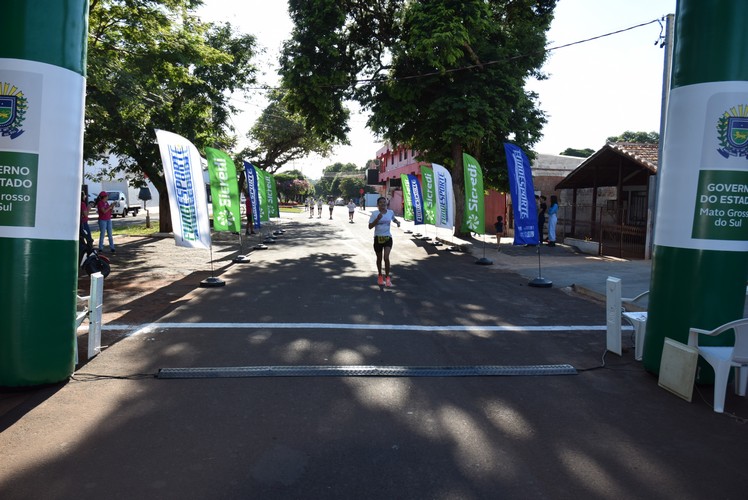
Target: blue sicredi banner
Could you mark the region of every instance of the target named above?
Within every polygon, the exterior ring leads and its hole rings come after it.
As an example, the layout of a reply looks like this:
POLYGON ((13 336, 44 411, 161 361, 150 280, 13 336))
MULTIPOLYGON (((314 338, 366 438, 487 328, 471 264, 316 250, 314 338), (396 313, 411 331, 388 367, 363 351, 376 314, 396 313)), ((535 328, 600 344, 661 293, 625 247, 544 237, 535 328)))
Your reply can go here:
POLYGON ((504 143, 506 157, 507 159, 509 179, 514 219, 514 245, 528 244, 533 245, 539 244, 537 209, 535 202, 530 162, 523 150, 514 144, 504 143))

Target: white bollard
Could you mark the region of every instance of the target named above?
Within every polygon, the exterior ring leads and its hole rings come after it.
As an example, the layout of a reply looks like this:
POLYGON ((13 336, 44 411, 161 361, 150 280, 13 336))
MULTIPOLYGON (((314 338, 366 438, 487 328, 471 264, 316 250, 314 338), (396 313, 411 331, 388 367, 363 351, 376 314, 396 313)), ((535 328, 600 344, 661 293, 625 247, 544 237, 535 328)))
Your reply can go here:
POLYGON ((622 356, 621 333, 621 302, 622 288, 621 279, 613 277, 608 277, 606 281, 606 330, 607 334, 606 341, 606 350, 622 356))
POLYGON ((88 360, 101 352, 101 334, 103 306, 103 296, 104 278, 102 273, 98 272, 91 275, 91 280, 89 304, 89 323, 88 346, 88 360))

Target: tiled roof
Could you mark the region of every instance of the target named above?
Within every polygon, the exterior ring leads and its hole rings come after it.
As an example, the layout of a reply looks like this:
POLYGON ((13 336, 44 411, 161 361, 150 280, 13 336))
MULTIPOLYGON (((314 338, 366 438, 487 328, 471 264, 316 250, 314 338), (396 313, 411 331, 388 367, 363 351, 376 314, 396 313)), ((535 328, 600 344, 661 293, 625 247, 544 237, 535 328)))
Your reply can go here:
POLYGON ((579 166, 585 159, 585 158, 560 155, 538 154, 536 158, 532 162, 532 170, 533 176, 539 177, 548 176, 564 177, 579 166))
POLYGON ((613 149, 636 160, 641 163, 645 164, 655 172, 657 171, 658 157, 658 153, 659 143, 627 143, 608 143, 607 145, 613 149))
POLYGON ((646 185, 648 176, 657 174, 658 144, 638 143, 608 143, 589 157, 555 187, 559 189, 582 188, 609 186, 616 186, 620 181, 625 179, 624 185, 646 185))

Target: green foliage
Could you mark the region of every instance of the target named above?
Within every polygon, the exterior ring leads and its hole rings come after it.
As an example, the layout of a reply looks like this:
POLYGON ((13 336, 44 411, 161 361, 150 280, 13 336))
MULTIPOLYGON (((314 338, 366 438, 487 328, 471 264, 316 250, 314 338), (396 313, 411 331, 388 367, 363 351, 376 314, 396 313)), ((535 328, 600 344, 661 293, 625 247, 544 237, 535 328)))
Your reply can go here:
POLYGON ((577 157, 586 158, 592 155, 596 151, 590 148, 578 149, 572 148, 568 148, 558 154, 563 155, 577 157))
POLYGON ((637 132, 630 131, 626 131, 619 136, 608 137, 606 141, 610 143, 623 142, 645 143, 654 144, 659 143, 659 134, 656 132, 645 132, 641 131, 637 132))
POLYGON ((303 121, 299 115, 292 114, 278 91, 270 94, 270 103, 247 135, 252 140, 253 146, 244 149, 238 156, 245 158, 249 158, 254 165, 271 173, 277 172, 280 168, 289 163, 306 157, 311 153, 316 153, 323 157, 328 155, 331 150, 331 143, 318 138, 306 128, 303 121))
POLYGON ((342 107, 345 99, 355 99, 372 113, 368 125, 392 144, 407 144, 424 153, 421 159, 451 166, 457 201, 456 227, 461 227, 462 201, 462 152, 468 152, 478 159, 484 169, 484 181, 487 186, 505 189, 507 180, 503 143, 508 140, 522 147, 532 156, 531 146, 538 141, 545 116, 536 106, 536 95, 523 90, 528 76, 544 77, 538 71, 545 59, 546 32, 550 25, 556 0, 437 0, 422 2, 386 0, 374 2, 360 0, 311 2, 290 0, 289 7, 295 26, 292 39, 285 47, 281 71, 289 105, 303 116, 308 126, 321 136, 340 140, 345 136, 347 115, 342 107), (363 76, 371 80, 355 84, 363 76))
POLYGON ((357 197, 360 189, 366 186, 365 175, 365 169, 358 168, 355 164, 350 163, 344 164, 338 162, 324 168, 322 178, 316 183, 316 191, 318 195, 335 198, 340 197, 347 199, 357 197))
POLYGON ((94 0, 90 6, 88 54, 88 64, 84 158, 89 164, 101 159, 109 168, 105 175, 127 172, 136 185, 146 177, 150 179, 160 194, 160 230, 171 230, 168 200, 158 147, 155 141, 155 129, 169 130, 188 138, 201 150, 207 146, 228 150, 236 143, 228 116, 236 111, 229 101, 231 93, 245 91, 254 81, 255 68, 249 63, 255 49, 255 37, 236 34, 230 25, 212 25, 203 23, 190 12, 202 2, 198 0, 94 0), (109 164, 110 153, 116 157, 115 163, 109 164))
POLYGON ((347 124, 349 113, 342 102, 351 96, 351 76, 356 74, 354 54, 349 49, 348 34, 344 26, 347 18, 345 3, 337 0, 317 0, 313 2, 302 0, 289 0, 288 7, 294 26, 291 40, 285 43, 281 65, 281 72, 284 77, 284 87, 289 91, 285 98, 289 110, 303 117, 304 126, 323 141, 347 144, 347 134, 350 130, 347 124))
POLYGON ((296 170, 286 172, 278 173, 274 175, 276 181, 279 196, 286 201, 291 201, 302 202, 305 197, 313 192, 312 184, 300 171, 296 170))

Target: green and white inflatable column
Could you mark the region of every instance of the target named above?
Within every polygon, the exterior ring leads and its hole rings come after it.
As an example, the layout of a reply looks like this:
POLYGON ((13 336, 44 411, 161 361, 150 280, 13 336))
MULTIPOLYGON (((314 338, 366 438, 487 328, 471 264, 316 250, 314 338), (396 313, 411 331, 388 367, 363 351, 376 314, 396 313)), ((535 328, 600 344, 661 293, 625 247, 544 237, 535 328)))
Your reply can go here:
MULTIPOLYGON (((679 0, 676 13, 673 70, 660 176, 648 318, 643 360, 645 369, 658 374, 665 336, 686 344, 690 326, 709 329, 743 316, 748 270, 748 114, 748 67, 745 57, 748 40, 748 4, 731 0, 679 0)), ((716 340, 723 345, 731 339, 716 340)), ((705 345, 710 339, 700 339, 705 345)))
POLYGON ((3 7, 3 42, 0 46, 0 386, 11 387, 55 383, 67 379, 74 369, 75 315, 78 271, 78 236, 82 171, 82 157, 88 0, 16 0, 3 7))

